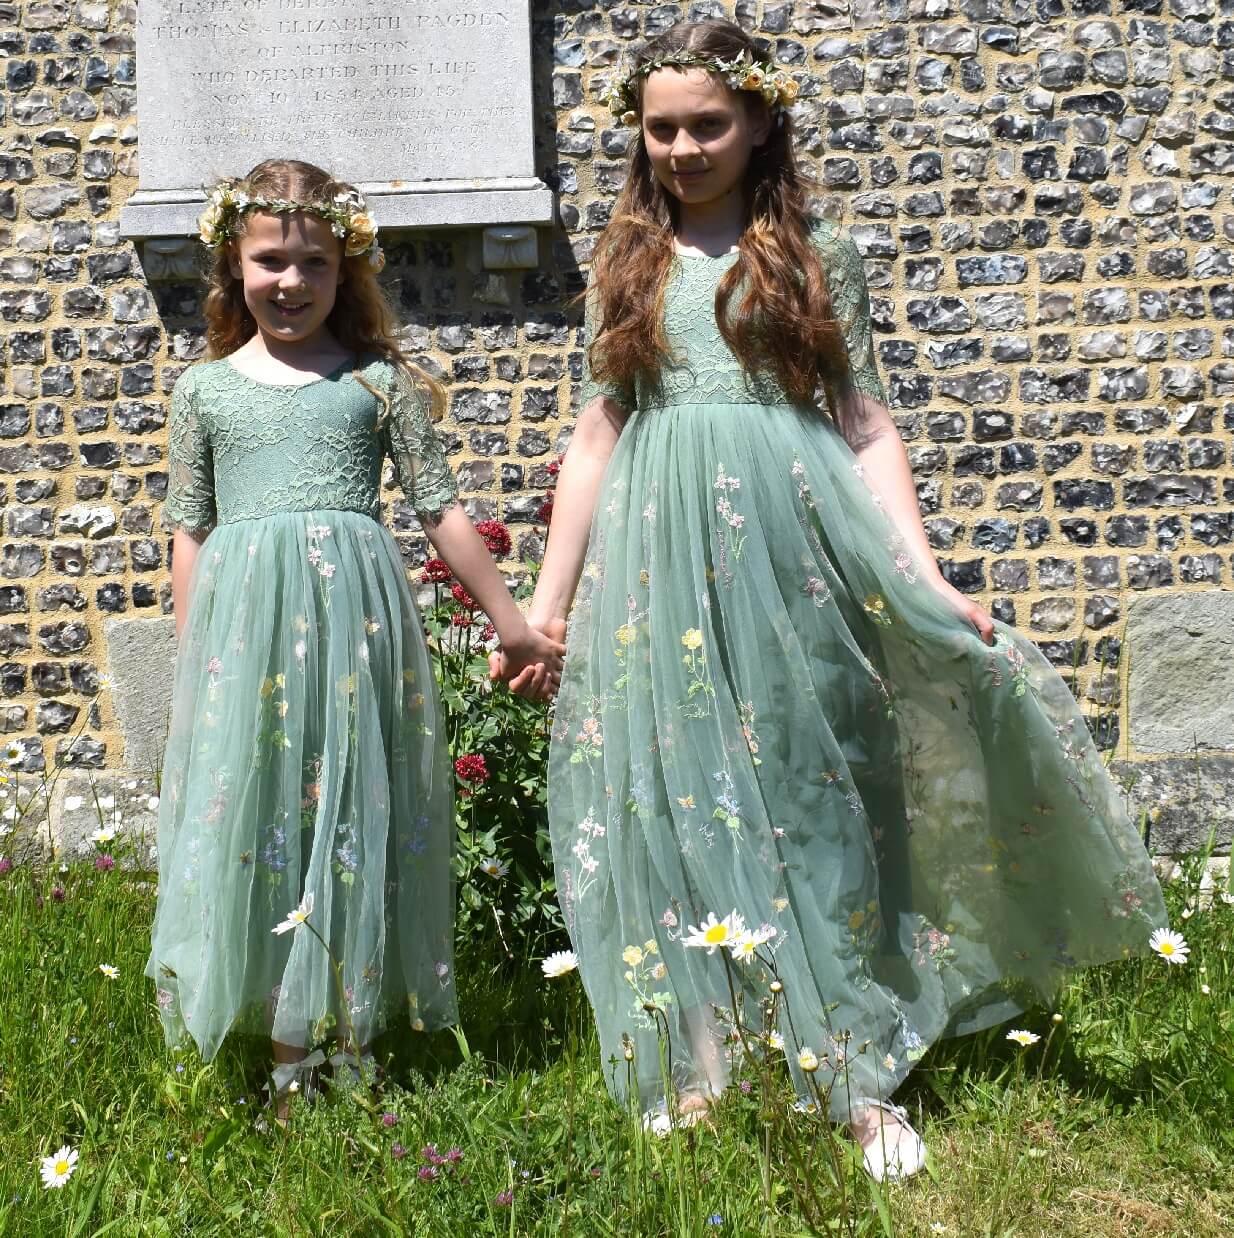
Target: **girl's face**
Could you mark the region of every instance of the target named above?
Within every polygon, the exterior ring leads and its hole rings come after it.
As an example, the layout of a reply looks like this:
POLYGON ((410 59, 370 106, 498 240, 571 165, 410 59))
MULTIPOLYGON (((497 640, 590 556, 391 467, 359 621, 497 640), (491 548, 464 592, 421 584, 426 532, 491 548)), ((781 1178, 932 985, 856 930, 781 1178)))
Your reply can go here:
POLYGON ((665 189, 689 207, 709 204, 740 188, 753 149, 767 140, 772 120, 766 107, 750 107, 721 79, 703 69, 679 70, 668 68, 653 71, 644 83, 642 121, 643 141, 655 174, 665 189))
POLYGON ((244 234, 233 244, 230 256, 231 273, 243 281, 245 303, 263 335, 284 343, 306 342, 322 330, 334 304, 342 277, 342 246, 326 221, 311 213, 275 214, 253 211, 246 216, 244 234))

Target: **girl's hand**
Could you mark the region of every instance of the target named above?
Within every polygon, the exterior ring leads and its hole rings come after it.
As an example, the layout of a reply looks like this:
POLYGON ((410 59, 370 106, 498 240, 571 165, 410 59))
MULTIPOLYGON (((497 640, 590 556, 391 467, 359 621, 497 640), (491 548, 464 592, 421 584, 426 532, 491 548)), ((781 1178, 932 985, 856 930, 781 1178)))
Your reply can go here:
POLYGON ((551 652, 550 656, 518 662, 515 656, 516 651, 504 642, 502 648, 489 654, 490 678, 506 680, 511 691, 530 700, 548 700, 555 695, 560 681, 561 661, 565 651, 566 622, 555 618, 542 621, 530 620, 527 625, 529 634, 546 643, 551 652))
POLYGON ((994 620, 987 611, 940 577, 930 582, 933 588, 951 604, 965 620, 972 624, 985 644, 990 645, 994 644, 994 620))

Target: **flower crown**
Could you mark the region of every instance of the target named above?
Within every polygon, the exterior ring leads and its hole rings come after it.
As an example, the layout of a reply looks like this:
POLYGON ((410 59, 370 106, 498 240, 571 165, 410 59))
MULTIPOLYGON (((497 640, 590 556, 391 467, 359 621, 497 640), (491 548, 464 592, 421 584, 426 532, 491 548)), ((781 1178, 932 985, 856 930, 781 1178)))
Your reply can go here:
POLYGON ((632 126, 639 124, 637 81, 664 67, 688 68, 695 67, 720 75, 732 90, 757 92, 772 109, 785 108, 796 99, 800 85, 788 72, 769 63, 757 61, 745 50, 730 61, 689 51, 670 52, 638 64, 611 82, 601 97, 621 123, 632 126))
POLYGON ((240 220, 244 214, 256 210, 277 214, 304 212, 315 215, 329 223, 332 233, 343 241, 345 257, 367 256, 370 264, 378 272, 384 267, 385 258, 377 239, 378 227, 359 191, 350 188, 338 193, 329 202, 299 202, 249 194, 236 183, 224 181, 209 192, 206 207, 199 220, 199 237, 203 244, 213 248, 222 246, 238 234, 240 220))

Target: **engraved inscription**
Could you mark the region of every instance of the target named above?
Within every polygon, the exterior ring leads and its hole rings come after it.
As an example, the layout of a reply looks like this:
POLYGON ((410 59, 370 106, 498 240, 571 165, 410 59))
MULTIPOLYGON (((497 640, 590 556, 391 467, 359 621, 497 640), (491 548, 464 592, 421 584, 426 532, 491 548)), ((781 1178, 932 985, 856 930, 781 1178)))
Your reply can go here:
POLYGON ((139 106, 143 129, 141 184, 145 190, 189 188, 275 155, 313 159, 357 182, 420 181, 533 176, 528 0, 338 0, 142 0, 138 18, 139 106))

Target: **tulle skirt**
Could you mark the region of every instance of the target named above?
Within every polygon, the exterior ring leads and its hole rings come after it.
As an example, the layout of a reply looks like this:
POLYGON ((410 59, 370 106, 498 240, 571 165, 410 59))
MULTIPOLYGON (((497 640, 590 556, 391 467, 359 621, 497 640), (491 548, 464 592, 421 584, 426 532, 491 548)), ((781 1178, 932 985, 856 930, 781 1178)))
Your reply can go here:
POLYGON ((790 407, 706 403, 638 411, 621 435, 603 485, 570 632, 550 758, 550 820, 559 891, 615 1093, 625 1095, 628 1069, 644 1102, 663 1097, 661 1043, 667 1041, 671 1079, 679 1087, 721 1087, 732 1065, 730 974, 753 1027, 778 975, 778 1031, 798 1087, 810 1094, 796 1058, 804 1046, 823 1062, 815 1077, 842 1116, 857 1098, 888 1096, 937 1037, 985 1028, 1052 994, 1068 969, 1141 952, 1165 911, 1149 859, 1103 766, 1070 690, 1033 644, 1002 623, 990 647, 927 580, 866 483, 850 447, 826 420, 790 407), (760 940, 755 959, 742 963, 721 945, 743 926, 760 940))
POLYGON ((189 1034, 208 1061, 232 1027, 259 1032, 285 1044, 308 1048, 334 1034, 363 1045, 394 1020, 421 1030, 454 1021, 452 848, 453 786, 428 650, 397 548, 387 531, 367 516, 343 510, 278 513, 217 527, 199 551, 176 669, 171 731, 166 749, 159 827, 159 894, 149 966, 169 1044, 189 1034), (275 927, 311 897, 308 924, 276 935, 275 927))

